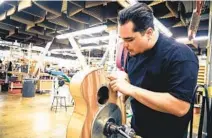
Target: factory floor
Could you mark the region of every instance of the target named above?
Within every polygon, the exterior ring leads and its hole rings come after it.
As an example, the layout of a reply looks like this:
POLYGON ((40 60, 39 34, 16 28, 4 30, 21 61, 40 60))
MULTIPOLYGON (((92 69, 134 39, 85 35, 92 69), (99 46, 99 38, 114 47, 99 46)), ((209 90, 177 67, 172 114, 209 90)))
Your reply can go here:
MULTIPOLYGON (((70 116, 73 110, 73 107, 68 107, 67 113, 64 108, 59 109, 56 113, 50 110, 51 104, 50 94, 36 94, 36 96, 32 98, 24 98, 20 95, 13 95, 5 93, 0 93, 0 138, 66 138, 66 128, 69 122, 70 116)), ((197 132, 198 122, 199 115, 195 115, 194 126, 194 131, 197 132)))
POLYGON ((50 96, 49 94, 36 94, 36 96, 32 98, 22 98, 21 94, 17 95, 13 95, 5 93, 0 93, 0 138, 65 138, 66 136, 66 128, 70 119, 71 111, 73 111, 73 107, 68 107, 67 113, 64 108, 59 109, 55 114, 55 112, 50 110, 51 105, 51 101, 50 96))

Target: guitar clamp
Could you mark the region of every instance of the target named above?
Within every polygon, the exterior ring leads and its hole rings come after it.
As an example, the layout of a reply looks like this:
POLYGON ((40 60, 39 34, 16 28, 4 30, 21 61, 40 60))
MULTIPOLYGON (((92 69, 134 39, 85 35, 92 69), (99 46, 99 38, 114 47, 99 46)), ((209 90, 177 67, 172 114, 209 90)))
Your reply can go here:
POLYGON ((121 122, 122 118, 121 116, 121 112, 119 108, 116 104, 110 103, 101 108, 101 109, 97 114, 95 118, 92 126, 92 130, 91 137, 94 138, 141 138, 141 137, 136 135, 135 131, 133 129, 126 125, 122 125, 121 122))

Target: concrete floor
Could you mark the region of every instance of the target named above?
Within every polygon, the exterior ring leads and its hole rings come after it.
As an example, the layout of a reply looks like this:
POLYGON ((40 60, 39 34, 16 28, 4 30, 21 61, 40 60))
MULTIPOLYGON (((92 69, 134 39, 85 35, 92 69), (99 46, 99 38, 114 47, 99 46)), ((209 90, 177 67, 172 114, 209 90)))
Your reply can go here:
MULTIPOLYGON (((68 124, 73 107, 68 107, 67 113, 64 108, 59 109, 57 113, 50 110, 51 102, 50 95, 46 94, 42 95, 38 94, 33 98, 24 98, 20 95, 13 95, 5 93, 0 93, 0 138, 66 138, 66 128, 68 124)), ((194 120, 194 132, 198 132, 197 131, 199 120, 199 115, 195 115, 194 120)))
POLYGON ((51 104, 50 95, 46 94, 42 95, 37 94, 34 98, 24 98, 23 99, 21 95, 11 95, 6 93, 0 93, 0 138, 65 138, 66 134, 66 128, 68 124, 73 107, 68 107, 68 111, 66 112, 64 108, 59 109, 56 114, 55 112, 50 110, 51 104))

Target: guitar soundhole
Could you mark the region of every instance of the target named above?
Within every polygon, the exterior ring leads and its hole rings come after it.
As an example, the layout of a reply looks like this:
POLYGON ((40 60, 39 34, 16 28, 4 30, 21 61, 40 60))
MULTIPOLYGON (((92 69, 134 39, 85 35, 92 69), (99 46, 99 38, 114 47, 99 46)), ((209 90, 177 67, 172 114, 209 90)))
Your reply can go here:
POLYGON ((105 104, 108 100, 109 96, 109 90, 106 86, 102 86, 98 91, 98 103, 101 105, 105 104))

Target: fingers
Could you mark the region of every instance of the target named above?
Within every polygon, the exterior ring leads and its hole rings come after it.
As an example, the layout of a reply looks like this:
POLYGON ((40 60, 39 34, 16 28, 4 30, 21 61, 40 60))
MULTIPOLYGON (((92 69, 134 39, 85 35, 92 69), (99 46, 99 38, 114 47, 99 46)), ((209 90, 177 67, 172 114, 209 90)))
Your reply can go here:
POLYGON ((122 71, 115 71, 117 72, 113 72, 108 76, 106 77, 111 81, 117 79, 121 79, 128 80, 128 77, 126 73, 122 71))
POLYGON ((112 86, 116 84, 117 80, 113 80, 112 82, 111 80, 109 84, 112 86))
POLYGON ((111 87, 112 90, 114 91, 118 91, 117 82, 117 80, 114 80, 109 83, 111 87))
POLYGON ((118 78, 113 75, 109 75, 109 76, 106 77, 111 81, 116 80, 118 78))
POLYGON ((111 87, 114 92, 117 92, 118 91, 118 87, 115 85, 111 86, 111 87))

